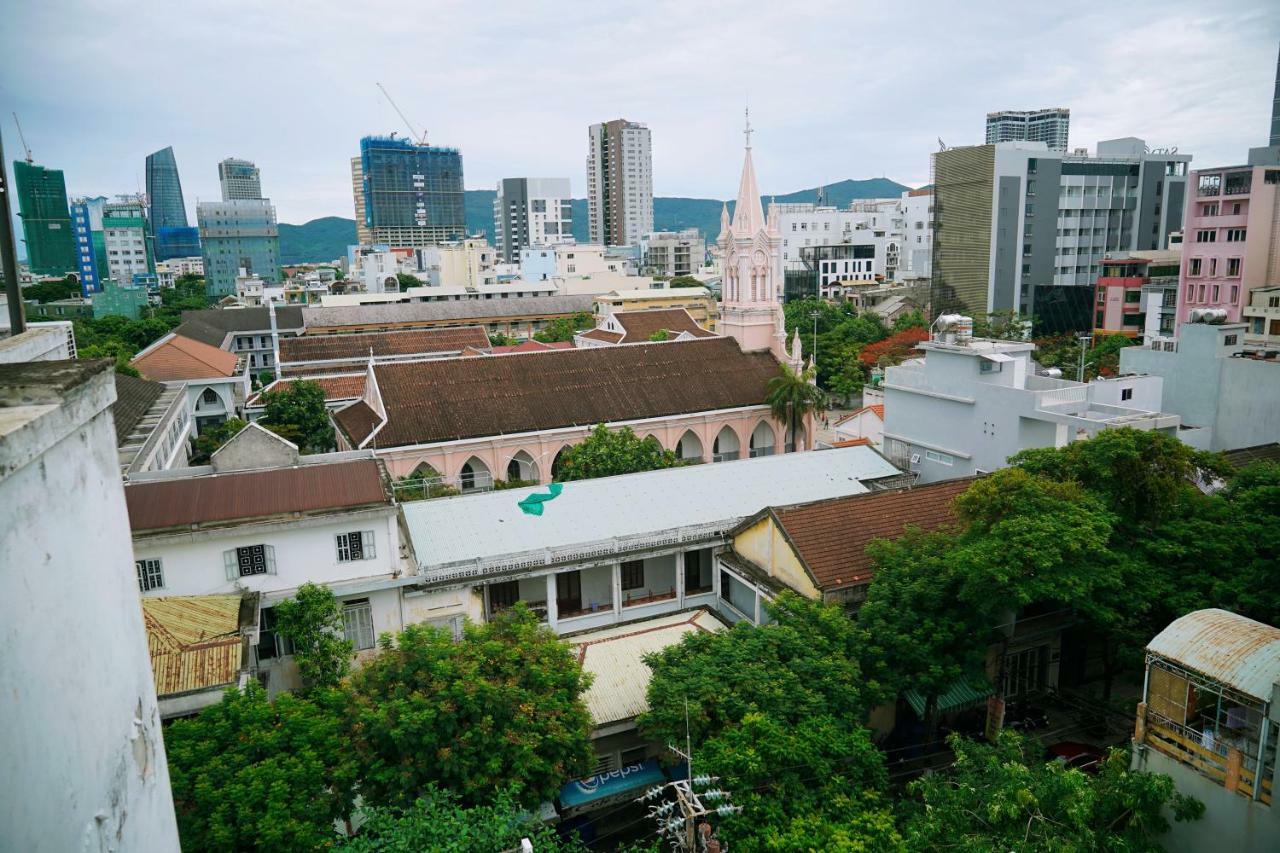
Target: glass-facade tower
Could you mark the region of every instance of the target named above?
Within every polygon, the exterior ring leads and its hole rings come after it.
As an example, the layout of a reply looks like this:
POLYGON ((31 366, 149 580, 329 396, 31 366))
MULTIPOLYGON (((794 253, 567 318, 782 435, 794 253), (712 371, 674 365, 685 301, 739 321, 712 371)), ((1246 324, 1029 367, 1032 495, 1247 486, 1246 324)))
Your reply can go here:
POLYGON ((364 206, 364 221, 373 243, 399 247, 426 246, 463 238, 466 234, 462 159, 459 150, 416 144, 408 139, 370 136, 361 140, 361 172, 364 206))
POLYGON ((266 199, 252 200, 200 203, 197 210, 207 292, 215 296, 235 295, 236 278, 242 269, 248 275, 256 275, 268 283, 280 281, 278 228, 274 206, 266 199))
POLYGON ((63 172, 20 161, 13 161, 19 211, 25 240, 28 265, 32 273, 38 275, 60 275, 79 270, 63 172))
POLYGON ((177 165, 172 147, 167 147, 146 157, 146 190, 150 206, 150 227, 155 230, 162 228, 185 228, 188 223, 177 165))

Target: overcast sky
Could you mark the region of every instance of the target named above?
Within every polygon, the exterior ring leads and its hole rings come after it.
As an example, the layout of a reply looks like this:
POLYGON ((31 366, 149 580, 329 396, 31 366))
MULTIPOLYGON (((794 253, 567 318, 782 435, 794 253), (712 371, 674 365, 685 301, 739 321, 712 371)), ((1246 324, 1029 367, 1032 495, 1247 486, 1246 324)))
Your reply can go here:
POLYGON ((0 35, 0 121, 9 160, 22 156, 10 111, 16 110, 37 162, 65 170, 70 193, 109 195, 141 188, 145 155, 168 144, 175 148, 192 225, 196 200, 218 198, 216 161, 230 155, 255 160, 282 222, 352 214, 349 163, 363 134, 408 131, 374 84, 382 81, 415 126, 428 129, 431 142, 462 149, 467 188, 490 188, 503 176, 569 176, 576 196, 583 194, 588 124, 617 117, 647 123, 653 132, 654 194, 722 198, 735 194, 741 160, 743 105, 750 102, 757 169, 764 193, 782 193, 848 178, 887 177, 913 186, 926 182, 938 137, 950 145, 981 143, 987 110, 1069 106, 1072 147, 1129 134, 1194 155, 1193 166, 1242 162, 1248 147, 1266 144, 1280 25, 1274 0, 1078 2, 1066 4, 952 2, 697 2, 541 2, 220 0, 216 4, 183 0, 18 0, 6 4, 0 35))

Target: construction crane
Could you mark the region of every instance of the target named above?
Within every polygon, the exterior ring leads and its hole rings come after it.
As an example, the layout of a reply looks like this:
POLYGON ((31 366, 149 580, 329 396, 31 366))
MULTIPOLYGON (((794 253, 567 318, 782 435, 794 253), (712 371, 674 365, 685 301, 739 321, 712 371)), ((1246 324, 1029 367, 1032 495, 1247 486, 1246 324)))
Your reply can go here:
POLYGON ((420 134, 416 131, 405 115, 400 109, 382 84, 379 82, 376 84, 384 96, 403 121, 410 132, 411 138, 419 145, 427 145, 427 135, 425 131, 420 134))
POLYGON ((25 152, 25 162, 30 165, 34 163, 31 151, 25 140, 25 138, 19 121, 15 111, 12 115, 19 134, 20 140, 25 152))

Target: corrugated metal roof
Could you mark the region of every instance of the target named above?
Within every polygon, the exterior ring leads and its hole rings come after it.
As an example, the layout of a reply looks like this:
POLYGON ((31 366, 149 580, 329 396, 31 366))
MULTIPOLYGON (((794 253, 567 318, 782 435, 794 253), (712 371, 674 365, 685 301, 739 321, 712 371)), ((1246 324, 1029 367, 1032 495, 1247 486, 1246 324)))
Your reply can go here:
POLYGON ((242 667, 243 645, 240 632, 241 595, 210 595, 203 596, 143 598, 142 607, 157 695, 162 696, 212 688, 235 682, 242 667))
POLYGON ((1238 690, 1262 701, 1270 701, 1274 684, 1280 681, 1280 629, 1221 609, 1206 609, 1188 613, 1173 622, 1156 636, 1147 647, 1148 651, 1238 690))
POLYGON ((474 321, 490 318, 508 317, 569 315, 593 311, 594 297, 589 295, 555 295, 500 299, 466 299, 451 301, 332 307, 307 307, 303 309, 304 324, 308 327, 333 328, 346 326, 373 325, 394 326, 417 322, 474 321))
POLYGON ((545 504, 542 516, 526 515, 516 504, 530 494, 547 491, 543 486, 405 503, 402 508, 417 556, 424 568, 460 561, 473 560, 567 546, 613 538, 674 531, 679 528, 723 522, 726 532, 741 519, 771 505, 784 505, 868 492, 862 481, 899 475, 899 471, 869 447, 794 453, 731 462, 707 464, 566 483, 561 495, 545 504))
POLYGON ((597 727, 629 720, 648 709, 646 694, 652 672, 643 661, 644 656, 680 642, 685 635, 695 631, 715 632, 725 629, 725 624, 708 611, 700 609, 585 633, 570 639, 584 670, 593 676, 593 683, 583 698, 597 727))

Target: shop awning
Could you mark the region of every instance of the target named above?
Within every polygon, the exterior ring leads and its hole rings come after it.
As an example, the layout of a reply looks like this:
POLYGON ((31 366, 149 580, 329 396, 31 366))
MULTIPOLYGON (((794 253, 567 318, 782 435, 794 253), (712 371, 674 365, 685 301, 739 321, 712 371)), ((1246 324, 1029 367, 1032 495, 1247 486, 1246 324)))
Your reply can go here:
POLYGON ((586 806, 603 805, 623 794, 638 796, 638 789, 665 782, 665 777, 656 759, 650 759, 640 763, 626 765, 620 769, 599 774, 565 784, 559 793, 559 801, 564 811, 581 810, 586 806))
MULTIPOLYGON (((984 680, 972 679, 957 679, 943 692, 937 698, 937 709, 939 713, 953 712, 977 706, 986 700, 994 691, 991 685, 984 680)), ((928 697, 912 689, 904 690, 903 696, 916 714, 923 719, 928 697)))

